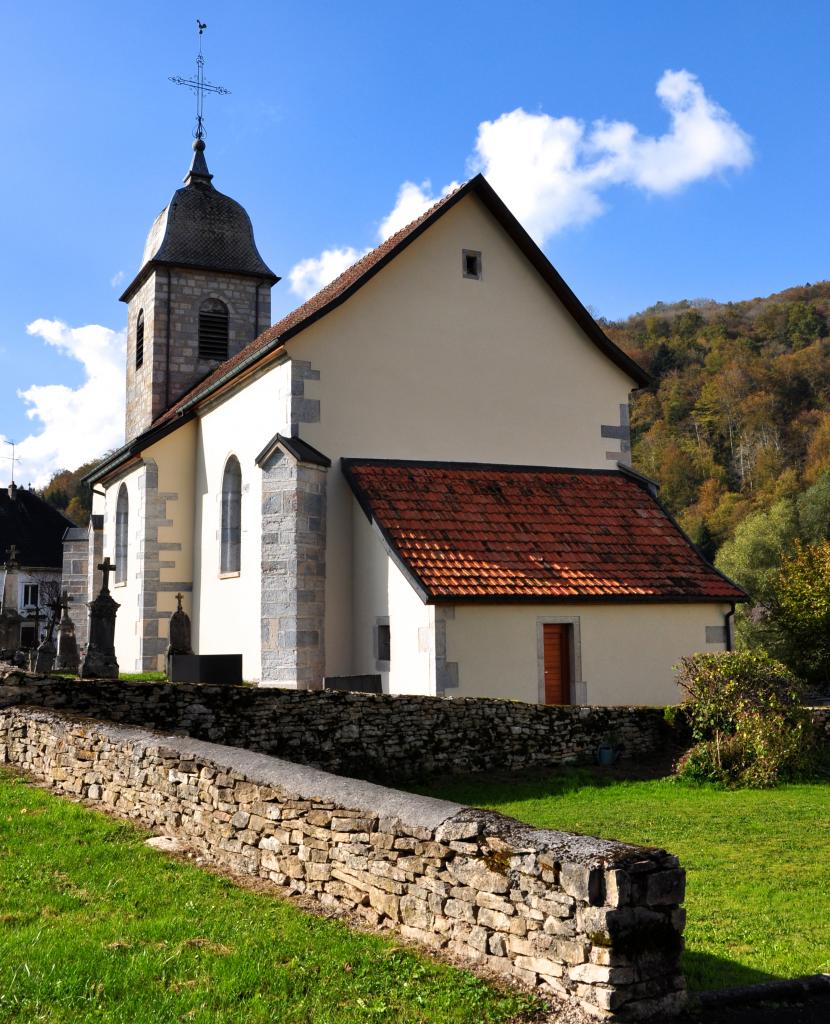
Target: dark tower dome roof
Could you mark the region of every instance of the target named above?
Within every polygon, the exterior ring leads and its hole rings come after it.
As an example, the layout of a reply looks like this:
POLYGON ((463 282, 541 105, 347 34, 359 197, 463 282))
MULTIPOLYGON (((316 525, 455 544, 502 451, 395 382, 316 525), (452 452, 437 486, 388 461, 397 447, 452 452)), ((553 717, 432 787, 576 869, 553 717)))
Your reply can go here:
POLYGON ((205 144, 200 138, 193 143, 194 157, 183 188, 178 189, 170 202, 154 221, 147 238, 140 271, 121 297, 126 302, 153 266, 183 266, 237 274, 264 279, 273 284, 279 279, 264 262, 256 247, 251 220, 242 205, 213 188, 204 155, 205 144))

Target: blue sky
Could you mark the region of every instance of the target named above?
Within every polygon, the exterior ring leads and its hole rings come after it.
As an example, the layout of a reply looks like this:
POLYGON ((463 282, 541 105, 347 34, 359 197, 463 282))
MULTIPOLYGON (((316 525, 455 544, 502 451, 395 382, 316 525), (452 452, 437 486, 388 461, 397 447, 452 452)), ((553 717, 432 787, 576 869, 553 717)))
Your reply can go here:
POLYGON ((275 319, 313 287, 446 187, 482 167, 583 301, 601 316, 621 317, 660 300, 697 297, 744 299, 828 276, 828 129, 830 5, 815 3, 529 3, 369 2, 267 3, 16 3, 0 2, 0 93, 3 97, 0 232, 3 243, 3 301, 0 305, 0 435, 21 442, 18 480, 40 482, 56 467, 74 465, 118 443, 123 404, 122 333, 127 311, 118 301, 119 285, 136 273, 147 228, 181 181, 189 163, 194 97, 167 77, 192 74, 196 47, 195 18, 205 21, 206 76, 231 88, 231 95, 206 101, 207 157, 216 187, 244 203, 252 218, 260 251, 283 280, 272 293, 275 319))

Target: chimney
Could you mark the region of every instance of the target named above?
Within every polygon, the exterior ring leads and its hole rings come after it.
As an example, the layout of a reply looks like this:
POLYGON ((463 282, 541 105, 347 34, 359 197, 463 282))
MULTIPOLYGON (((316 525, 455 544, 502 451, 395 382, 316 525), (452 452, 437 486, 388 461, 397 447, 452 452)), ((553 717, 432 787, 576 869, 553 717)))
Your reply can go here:
POLYGON ((13 481, 8 485, 8 493, 10 501, 15 501, 16 499, 17 488, 13 481))

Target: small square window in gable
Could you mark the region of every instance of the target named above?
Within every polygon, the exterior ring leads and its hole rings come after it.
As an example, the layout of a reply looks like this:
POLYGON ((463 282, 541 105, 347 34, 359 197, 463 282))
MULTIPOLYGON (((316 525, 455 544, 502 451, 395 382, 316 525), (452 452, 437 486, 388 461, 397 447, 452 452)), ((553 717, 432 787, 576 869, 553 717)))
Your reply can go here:
POLYGON ((480 280, 482 277, 482 256, 480 251, 462 249, 462 271, 465 278, 480 280))

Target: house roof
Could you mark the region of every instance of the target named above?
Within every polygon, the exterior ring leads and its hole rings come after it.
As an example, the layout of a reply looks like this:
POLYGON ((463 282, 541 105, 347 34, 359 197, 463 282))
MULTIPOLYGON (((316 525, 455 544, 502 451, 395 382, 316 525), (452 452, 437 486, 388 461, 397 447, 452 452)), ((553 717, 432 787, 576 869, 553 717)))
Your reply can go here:
POLYGON ((437 202, 428 210, 368 253, 338 277, 262 333, 244 348, 221 364, 158 417, 148 429, 102 463, 84 479, 91 484, 127 459, 186 421, 198 403, 206 399, 264 358, 279 352, 289 340, 313 324, 347 300, 436 221, 467 195, 475 194, 498 221, 583 330, 591 342, 629 376, 637 386, 647 386, 651 381, 645 371, 609 339, 530 236, 480 173, 437 202))
POLYGON ((400 461, 343 459, 342 469, 366 515, 379 529, 389 551, 425 601, 517 601, 732 602, 745 600, 747 594, 708 563, 646 486, 621 471, 400 461))
POLYGON ((0 489, 0 565, 8 562, 8 551, 13 544, 17 548, 16 563, 22 567, 33 568, 61 568, 63 559, 62 540, 65 530, 75 525, 55 508, 43 500, 33 491, 17 487, 12 498, 7 487, 0 489))

